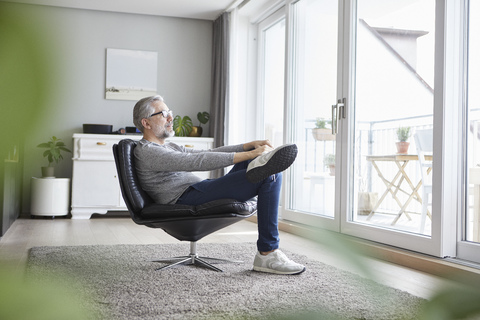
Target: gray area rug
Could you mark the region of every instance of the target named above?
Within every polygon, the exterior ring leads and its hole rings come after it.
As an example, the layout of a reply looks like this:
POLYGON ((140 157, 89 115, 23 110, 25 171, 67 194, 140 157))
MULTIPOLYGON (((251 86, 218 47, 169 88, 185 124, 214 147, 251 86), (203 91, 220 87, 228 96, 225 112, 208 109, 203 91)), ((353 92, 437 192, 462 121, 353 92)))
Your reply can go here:
POLYGON ((307 271, 299 275, 290 276, 266 274, 252 271, 255 243, 223 244, 198 244, 199 255, 213 257, 242 260, 240 264, 218 264, 223 273, 192 266, 180 266, 160 271, 154 270, 164 264, 149 262, 154 259, 186 255, 189 251, 189 243, 151 245, 74 246, 36 247, 31 249, 27 266, 27 276, 33 279, 41 279, 45 276, 54 276, 72 286, 77 282, 83 285, 77 289, 90 298, 81 301, 101 319, 306 319, 417 319, 424 300, 404 292, 384 286, 350 273, 294 253, 285 252, 290 258, 306 265, 307 271))

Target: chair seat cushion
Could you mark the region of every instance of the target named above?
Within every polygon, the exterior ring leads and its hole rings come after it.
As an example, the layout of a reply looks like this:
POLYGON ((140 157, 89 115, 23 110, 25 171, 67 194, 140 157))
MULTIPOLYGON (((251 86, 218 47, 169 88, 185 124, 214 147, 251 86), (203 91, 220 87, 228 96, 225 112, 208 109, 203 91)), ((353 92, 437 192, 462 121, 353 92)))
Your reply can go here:
POLYGON ((155 219, 164 219, 192 217, 201 217, 219 215, 235 215, 246 216, 250 215, 256 211, 256 202, 254 200, 243 202, 232 199, 222 199, 195 206, 191 205, 173 204, 151 204, 142 209, 139 217, 146 220, 155 219))

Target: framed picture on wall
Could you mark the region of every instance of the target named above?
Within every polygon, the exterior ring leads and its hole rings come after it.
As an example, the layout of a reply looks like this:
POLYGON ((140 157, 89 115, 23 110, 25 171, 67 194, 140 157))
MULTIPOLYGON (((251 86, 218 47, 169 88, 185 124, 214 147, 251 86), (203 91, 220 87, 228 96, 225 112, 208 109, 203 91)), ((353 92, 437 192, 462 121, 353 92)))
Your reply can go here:
POLYGON ((105 99, 124 100, 138 100, 144 97, 157 94, 157 65, 158 53, 150 51, 129 50, 106 48, 106 76, 105 99))

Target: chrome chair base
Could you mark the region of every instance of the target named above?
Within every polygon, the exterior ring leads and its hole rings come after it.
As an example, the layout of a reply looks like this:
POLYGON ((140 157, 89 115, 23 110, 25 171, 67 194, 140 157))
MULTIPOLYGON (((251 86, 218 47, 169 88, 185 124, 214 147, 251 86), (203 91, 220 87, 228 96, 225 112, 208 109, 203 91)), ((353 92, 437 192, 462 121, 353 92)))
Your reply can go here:
POLYGON ((157 270, 161 270, 173 267, 179 265, 193 265, 203 267, 219 272, 224 272, 209 262, 222 263, 242 263, 242 261, 212 258, 210 257, 199 257, 196 252, 196 242, 191 241, 190 246, 190 253, 188 256, 184 256, 168 258, 154 260, 151 262, 173 262, 171 263, 156 269, 157 270))

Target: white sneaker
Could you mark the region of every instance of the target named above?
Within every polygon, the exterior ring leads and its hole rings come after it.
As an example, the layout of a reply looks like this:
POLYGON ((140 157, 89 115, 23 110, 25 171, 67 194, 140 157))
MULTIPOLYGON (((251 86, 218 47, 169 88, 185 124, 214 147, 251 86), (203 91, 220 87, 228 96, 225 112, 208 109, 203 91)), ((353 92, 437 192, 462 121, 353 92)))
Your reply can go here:
POLYGON ((279 147, 272 151, 259 156, 250 162, 247 168, 246 177, 249 182, 256 183, 261 181, 272 175, 283 171, 289 167, 294 161, 298 152, 297 146, 294 144, 288 144, 279 147))
POLYGON ((293 261, 286 257, 286 255, 278 249, 266 255, 262 255, 258 251, 255 257, 254 262, 253 270, 261 272, 265 272, 269 273, 289 275, 300 274, 306 270, 305 266, 304 266, 293 261))

